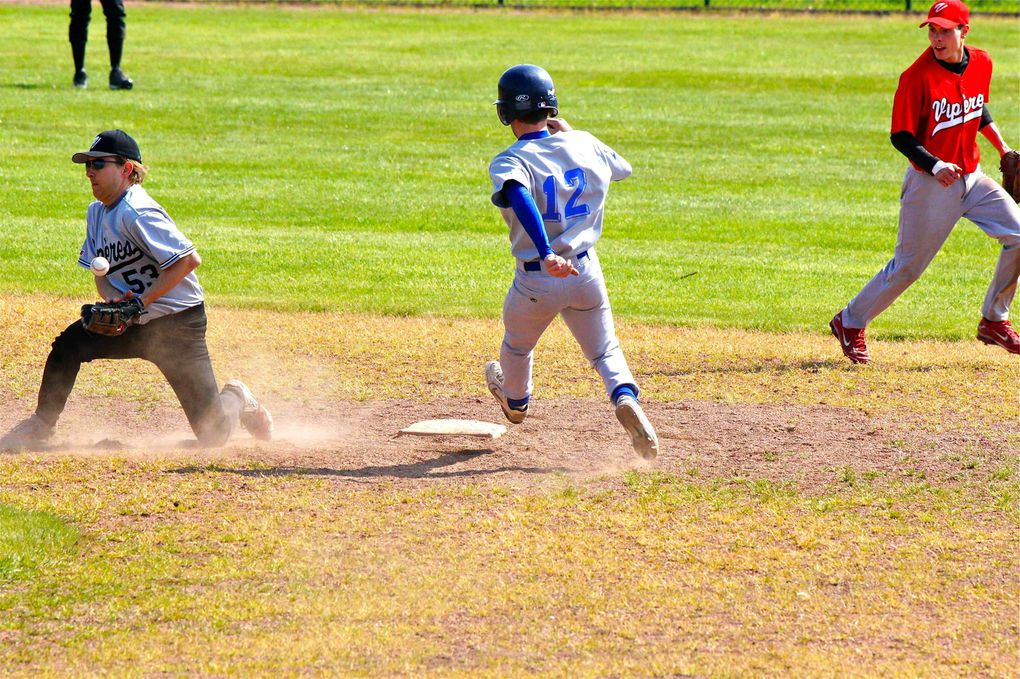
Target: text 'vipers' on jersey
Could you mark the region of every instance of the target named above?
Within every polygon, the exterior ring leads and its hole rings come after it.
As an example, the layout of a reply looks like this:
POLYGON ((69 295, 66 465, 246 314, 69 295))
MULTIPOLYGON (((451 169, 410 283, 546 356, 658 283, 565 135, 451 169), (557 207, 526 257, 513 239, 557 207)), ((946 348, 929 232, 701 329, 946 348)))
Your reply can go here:
MULTIPOLYGON (((87 269, 94 257, 103 256, 111 263, 105 279, 120 293, 134 292, 137 296, 145 293, 159 277, 161 272, 195 250, 194 244, 182 234, 163 208, 154 201, 140 185, 132 185, 112 208, 108 208, 100 201, 93 202, 88 208, 86 237, 77 263, 87 269)), ((144 323, 165 315, 178 312, 202 303, 204 294, 195 273, 191 272, 184 280, 146 308, 139 322, 144 323)))
POLYGON ((509 228, 513 256, 523 260, 534 260, 540 256, 537 249, 504 197, 502 191, 506 181, 515 180, 530 190, 541 213, 551 248, 558 256, 571 257, 592 247, 601 235, 605 200, 610 182, 624 179, 631 174, 631 165, 614 151, 587 132, 572 130, 537 139, 519 140, 494 158, 488 167, 494 190, 491 200, 498 207, 509 228))
MULTIPOLYGON (((984 50, 968 47, 969 62, 963 73, 958 75, 939 65, 931 49, 927 49, 900 77, 893 105, 891 132, 910 131, 925 149, 940 160, 958 165, 968 174, 978 168, 980 154, 976 139, 984 106, 989 100, 989 89, 992 72, 992 61, 984 50)), ((914 165, 920 172, 925 170, 914 165)))

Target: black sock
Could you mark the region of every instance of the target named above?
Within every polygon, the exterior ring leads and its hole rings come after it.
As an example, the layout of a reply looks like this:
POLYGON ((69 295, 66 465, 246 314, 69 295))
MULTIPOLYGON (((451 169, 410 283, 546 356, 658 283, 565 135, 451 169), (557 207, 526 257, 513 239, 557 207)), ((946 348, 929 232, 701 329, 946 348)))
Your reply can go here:
POLYGON ((76 72, 84 70, 86 43, 83 42, 79 43, 72 43, 72 52, 76 72))
POLYGON ((118 30, 113 32, 108 32, 107 37, 107 41, 109 50, 111 71, 119 69, 121 62, 124 38, 124 34, 123 30, 118 30))

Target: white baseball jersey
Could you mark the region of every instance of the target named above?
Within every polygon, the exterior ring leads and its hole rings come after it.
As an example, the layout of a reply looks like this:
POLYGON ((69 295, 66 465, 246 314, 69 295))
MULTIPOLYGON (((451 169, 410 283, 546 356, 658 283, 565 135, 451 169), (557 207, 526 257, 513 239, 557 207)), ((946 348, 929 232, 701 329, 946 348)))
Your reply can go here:
POLYGON ((557 315, 561 315, 593 368, 599 372, 609 396, 624 384, 637 388, 617 338, 602 270, 593 247, 601 235, 605 201, 610 181, 628 178, 632 169, 625 160, 590 134, 582 131, 568 131, 534 139, 520 139, 492 160, 489 170, 494 189, 491 199, 509 225, 513 253, 519 260, 514 279, 505 299, 503 313, 505 333, 500 355, 506 397, 517 400, 531 397, 533 351, 544 331, 557 315), (570 261, 580 273, 560 279, 548 275, 536 262, 539 252, 501 191, 508 180, 516 180, 530 191, 541 214, 552 251, 570 261))
POLYGON ((489 171, 494 190, 490 200, 498 207, 509 228, 513 255, 522 261, 539 259, 539 252, 502 194, 506 181, 516 180, 530 191, 541 213, 550 245, 556 254, 568 258, 590 249, 601 236, 605 200, 610 181, 618 181, 628 177, 632 170, 628 162, 592 135, 584 131, 572 130, 537 139, 519 140, 494 158, 490 164, 489 171))
MULTIPOLYGON (((108 208, 100 201, 93 202, 87 210, 87 234, 77 263, 88 270, 94 257, 103 256, 110 262, 110 269, 106 276, 107 281, 118 291, 125 294, 130 290, 139 296, 150 288, 161 272, 195 250, 193 243, 182 234, 164 209, 151 198, 142 186, 136 184, 130 187, 113 207, 108 208)), ((182 282, 145 308, 146 312, 138 319, 141 324, 203 303, 204 293, 195 273, 191 272, 182 282)))

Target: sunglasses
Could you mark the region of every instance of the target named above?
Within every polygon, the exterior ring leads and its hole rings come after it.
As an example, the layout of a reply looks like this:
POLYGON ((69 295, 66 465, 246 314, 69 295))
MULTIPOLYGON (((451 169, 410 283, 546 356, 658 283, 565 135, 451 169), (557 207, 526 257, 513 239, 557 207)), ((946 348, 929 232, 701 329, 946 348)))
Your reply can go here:
POLYGON ((84 163, 86 169, 101 170, 109 164, 123 165, 126 161, 119 159, 99 158, 101 159, 89 160, 84 163))

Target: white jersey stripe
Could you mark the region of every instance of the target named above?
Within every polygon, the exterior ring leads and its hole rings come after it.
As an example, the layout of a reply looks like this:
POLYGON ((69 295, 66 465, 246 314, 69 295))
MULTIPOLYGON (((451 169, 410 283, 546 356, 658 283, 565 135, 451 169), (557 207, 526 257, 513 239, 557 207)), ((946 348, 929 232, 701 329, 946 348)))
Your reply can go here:
POLYGON ((975 111, 972 111, 961 117, 958 117, 947 120, 936 125, 933 129, 931 135, 933 137, 941 130, 957 126, 981 117, 982 115, 983 108, 975 111))

